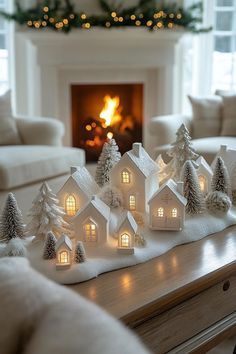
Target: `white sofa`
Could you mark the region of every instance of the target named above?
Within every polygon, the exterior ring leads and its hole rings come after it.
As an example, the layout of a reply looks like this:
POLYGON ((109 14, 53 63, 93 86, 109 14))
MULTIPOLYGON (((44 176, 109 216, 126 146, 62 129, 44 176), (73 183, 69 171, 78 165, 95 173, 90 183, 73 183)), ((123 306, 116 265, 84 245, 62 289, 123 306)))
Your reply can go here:
POLYGON ((160 154, 162 154, 163 158, 167 163, 170 159, 166 153, 170 146, 170 144, 176 140, 176 132, 179 127, 183 123, 187 126, 193 139, 192 141, 194 149, 201 155, 210 163, 212 162, 215 155, 219 150, 221 145, 227 145, 232 148, 236 150, 236 137, 232 136, 215 136, 199 138, 194 138, 193 125, 193 118, 190 116, 186 116, 178 114, 176 115, 169 115, 154 117, 151 120, 149 124, 149 131, 152 136, 154 145, 154 159, 160 154))

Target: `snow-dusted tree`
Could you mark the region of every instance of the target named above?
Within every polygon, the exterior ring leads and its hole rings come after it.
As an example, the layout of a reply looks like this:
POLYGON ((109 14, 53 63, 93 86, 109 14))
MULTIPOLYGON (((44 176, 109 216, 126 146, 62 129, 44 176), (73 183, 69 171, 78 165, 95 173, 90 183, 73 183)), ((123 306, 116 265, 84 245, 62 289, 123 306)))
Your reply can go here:
POLYGON ((112 168, 116 163, 120 160, 121 156, 119 149, 116 143, 115 139, 110 139, 109 141, 104 144, 101 154, 100 154, 96 170, 95 180, 100 187, 102 187, 107 183, 109 182, 109 175, 112 168))
POLYGON ((216 160, 216 162, 215 167, 213 172, 212 181, 211 185, 212 191, 218 191, 227 194, 230 198, 231 196, 231 192, 230 181, 228 171, 226 167, 222 158, 220 157, 219 156, 216 160))
POLYGON ((109 186, 105 186, 101 192, 101 200, 106 204, 112 209, 120 207, 122 205, 123 201, 122 192, 121 194, 120 190, 115 187, 108 185, 109 186))
POLYGON ((180 180, 181 173, 184 163, 189 160, 196 160, 199 156, 192 147, 191 138, 188 129, 183 123, 178 130, 176 134, 177 137, 175 142, 171 144, 171 148, 167 153, 172 159, 163 169, 162 173, 166 175, 166 179, 174 178, 176 181, 180 180))
POLYGON ((56 252, 55 248, 57 240, 53 232, 48 232, 48 233, 45 240, 43 252, 43 258, 49 260, 47 259, 52 259, 56 258, 56 252))
POLYGON ((82 241, 79 241, 76 246, 75 251, 74 261, 77 263, 82 263, 86 261, 86 254, 83 243, 82 241))
POLYGON ((232 204, 230 199, 228 195, 224 193, 217 191, 213 191, 208 194, 206 198, 206 208, 213 212, 221 212, 226 213, 230 208, 232 204))
POLYGON ((18 237, 10 240, 7 244, 3 252, 3 256, 16 257, 25 257, 27 256, 27 252, 23 242, 19 237, 18 237))
POLYGON ((60 235, 64 231, 68 231, 69 226, 62 217, 65 215, 64 209, 59 206, 59 202, 55 194, 51 190, 46 182, 44 182, 41 187, 38 194, 34 200, 32 204, 33 204, 28 214, 31 218, 31 220, 27 226, 27 229, 30 234, 35 236, 35 241, 46 238, 45 237, 50 230, 56 235, 60 235))
POLYGON ((3 242, 9 242, 11 239, 16 238, 21 238, 21 239, 25 237, 25 228, 24 226, 21 212, 17 204, 17 202, 13 194, 9 193, 7 197, 0 221, 0 241, 3 242))
POLYGON ((189 161, 186 161, 183 167, 182 178, 182 180, 184 184, 184 195, 187 200, 186 211, 189 214, 194 214, 201 213, 204 209, 204 201, 203 196, 200 189, 198 178, 195 168, 193 166, 192 162, 188 160, 189 161))

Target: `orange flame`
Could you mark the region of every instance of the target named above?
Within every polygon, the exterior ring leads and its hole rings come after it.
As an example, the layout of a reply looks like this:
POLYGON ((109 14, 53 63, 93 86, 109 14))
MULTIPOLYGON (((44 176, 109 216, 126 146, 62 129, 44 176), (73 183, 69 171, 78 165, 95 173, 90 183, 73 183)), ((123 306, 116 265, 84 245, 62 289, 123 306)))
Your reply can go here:
POLYGON ((121 119, 122 118, 120 114, 121 110, 120 106, 119 108, 120 103, 120 99, 117 95, 113 98, 112 99, 110 95, 106 95, 104 98, 104 106, 100 114, 100 118, 104 120, 105 121, 103 127, 105 128, 119 122, 121 119))

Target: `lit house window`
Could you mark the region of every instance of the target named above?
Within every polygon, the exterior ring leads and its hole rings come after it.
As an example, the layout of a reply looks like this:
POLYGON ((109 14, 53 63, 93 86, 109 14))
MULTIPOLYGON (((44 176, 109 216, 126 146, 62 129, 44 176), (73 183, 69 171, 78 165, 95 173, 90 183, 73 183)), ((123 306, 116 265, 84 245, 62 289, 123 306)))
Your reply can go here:
POLYGON ((157 216, 160 217, 164 217, 164 210, 161 206, 160 208, 158 208, 157 212, 157 216))
POLYGON ((68 216, 74 216, 76 213, 76 200, 74 196, 72 195, 70 195, 66 198, 65 209, 68 216))
POLYGON ((97 242, 97 227, 94 222, 89 222, 84 225, 85 235, 85 241, 88 242, 97 242))
POLYGON ((202 192, 205 190, 206 178, 204 176, 200 175, 199 177, 199 181, 200 189, 202 192))
POLYGON ((134 195, 130 195, 129 200, 129 204, 130 210, 134 210, 132 211, 136 210, 136 199, 134 195))
POLYGON ((63 251, 61 252, 60 253, 60 263, 68 263, 69 261, 68 252, 67 251, 63 251))
POLYGON ((130 182, 130 174, 127 170, 123 170, 122 173, 122 183, 127 184, 131 183, 130 182))
POLYGON ((127 248, 130 247, 130 237, 129 235, 125 233, 125 235, 124 233, 121 237, 121 247, 127 248))
POLYGON ((177 208, 173 208, 171 214, 173 218, 177 218, 178 214, 177 208))

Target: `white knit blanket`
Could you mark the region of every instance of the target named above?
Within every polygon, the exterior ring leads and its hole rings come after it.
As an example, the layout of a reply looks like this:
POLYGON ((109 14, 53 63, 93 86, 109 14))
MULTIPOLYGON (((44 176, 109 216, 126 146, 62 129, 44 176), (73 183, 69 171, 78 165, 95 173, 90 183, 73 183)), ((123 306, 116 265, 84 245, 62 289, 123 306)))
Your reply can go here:
POLYGON ((12 257, 0 259, 0 323, 2 324, 0 332, 0 354, 7 354, 112 354, 143 354, 148 353, 134 335, 126 328, 95 305, 73 292, 48 280, 30 267, 28 261, 23 258, 12 257))
MULTIPOLYGON (((201 215, 197 215, 186 220, 185 228, 182 232, 164 231, 152 231, 146 227, 138 230, 145 238, 148 244, 143 248, 135 248, 135 255, 124 255, 118 254, 116 250, 117 240, 111 237, 107 246, 102 248, 94 248, 87 252, 88 259, 85 263, 75 264, 68 270, 56 270, 55 264, 55 260, 46 261, 42 259, 42 244, 31 244, 29 247, 29 258, 32 266, 50 278, 62 284, 71 284, 87 280, 97 276, 102 273, 144 262, 160 255, 166 252, 176 246, 199 240, 209 235, 223 230, 229 226, 236 224, 236 208, 232 207, 227 214, 215 214, 205 213, 201 215)), ((113 215, 111 222, 111 229, 116 227, 116 215, 113 215)))

